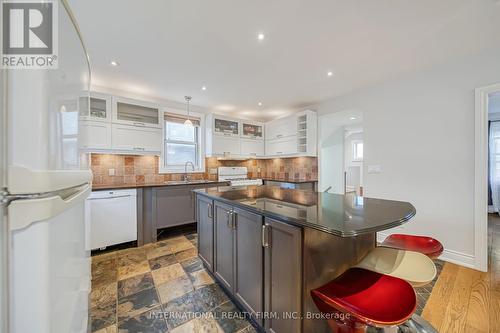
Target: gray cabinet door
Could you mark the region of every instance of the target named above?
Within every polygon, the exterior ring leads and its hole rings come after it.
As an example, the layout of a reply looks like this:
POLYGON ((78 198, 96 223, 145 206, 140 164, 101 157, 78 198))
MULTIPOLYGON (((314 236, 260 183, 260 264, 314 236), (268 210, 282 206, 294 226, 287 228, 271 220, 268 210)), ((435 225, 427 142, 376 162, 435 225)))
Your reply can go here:
MULTIPOLYGON (((235 207, 234 212, 235 227, 234 231, 235 241, 235 268, 234 295, 239 302, 246 307, 247 311, 255 315, 263 313, 263 258, 262 235, 262 225, 263 219, 261 215, 255 214, 235 207)), ((259 316, 254 318, 262 325, 262 320, 259 316)))
POLYGON ((155 192, 153 196, 154 204, 155 221, 156 228, 162 228, 176 226, 195 222, 194 195, 192 191, 192 186, 187 185, 185 186, 168 186, 155 188, 155 192))
POLYGON ((213 201, 207 198, 202 196, 198 196, 197 203, 197 215, 198 247, 198 253, 201 260, 202 260, 209 271, 213 272, 214 231, 213 216, 213 201))
POLYGON ((232 220, 232 207, 228 205, 215 201, 214 203, 215 223, 215 238, 214 250, 215 254, 214 269, 214 274, 217 278, 229 291, 233 292, 234 280, 234 242, 232 220))
MULTIPOLYGON (((301 229, 266 217, 265 222, 265 238, 265 262, 264 266, 265 274, 265 312, 277 312, 280 316, 284 313, 291 314, 296 314, 300 318, 301 310, 301 283, 302 242, 301 229)), ((274 319, 265 320, 265 327, 267 332, 280 333, 289 333, 300 332, 301 328, 301 319, 286 318, 274 319)))

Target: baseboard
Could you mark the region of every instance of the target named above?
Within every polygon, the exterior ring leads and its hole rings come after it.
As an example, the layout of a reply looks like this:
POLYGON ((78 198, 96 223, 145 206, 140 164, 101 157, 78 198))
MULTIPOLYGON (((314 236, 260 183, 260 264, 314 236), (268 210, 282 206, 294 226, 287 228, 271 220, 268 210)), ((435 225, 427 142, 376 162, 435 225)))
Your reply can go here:
POLYGON ((439 258, 439 259, 452 263, 470 268, 474 269, 478 269, 475 266, 475 258, 474 256, 455 251, 451 250, 445 249, 443 253, 439 258))
MULTIPOLYGON (((448 262, 466 267, 474 269, 478 269, 475 266, 475 256, 466 254, 461 252, 445 249, 439 259, 448 262)), ((382 233, 378 232, 377 235, 377 242, 382 242, 389 234, 382 233)))

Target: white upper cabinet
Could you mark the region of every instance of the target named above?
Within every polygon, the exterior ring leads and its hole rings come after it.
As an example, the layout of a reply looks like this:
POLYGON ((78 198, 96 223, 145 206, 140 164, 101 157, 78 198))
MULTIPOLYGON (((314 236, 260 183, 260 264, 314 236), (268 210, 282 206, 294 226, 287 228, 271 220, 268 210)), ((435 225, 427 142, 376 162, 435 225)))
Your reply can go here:
POLYGON ((119 97, 113 97, 113 117, 112 121, 115 123, 138 126, 161 128, 159 105, 152 103, 145 102, 119 97))
POLYGON ((239 139, 231 137, 217 136, 213 136, 213 143, 211 151, 212 155, 219 156, 241 156, 241 144, 239 139))
POLYGON ((109 95, 91 92, 90 98, 87 96, 79 98, 80 108, 80 118, 83 120, 91 120, 96 121, 111 122, 112 104, 112 97, 109 95))
POLYGON ((115 150, 122 150, 131 151, 137 153, 143 153, 147 152, 154 153, 158 153, 161 151, 162 141, 162 133, 161 129, 135 126, 118 124, 112 124, 112 148, 115 150))
POLYGON ((263 140, 251 139, 247 139, 243 138, 239 141, 241 142, 240 146, 241 146, 241 156, 256 157, 261 157, 265 155, 264 142, 263 140))
POLYGON ((93 152, 124 153, 140 153, 161 154, 162 137, 159 106, 156 104, 92 92, 89 98, 82 97, 79 101, 82 111, 80 115, 80 148, 86 151, 93 152))
POLYGON ((242 121, 241 124, 241 137, 243 138, 259 140, 264 140, 264 125, 260 123, 251 122, 247 121, 242 121))
POLYGON ((207 129, 206 134, 207 156, 221 156, 226 158, 259 157, 274 157, 317 156, 317 117, 314 111, 307 110, 263 124, 246 120, 240 120, 212 114, 207 116, 207 129))
POLYGON ((306 110, 287 117, 266 123, 266 156, 317 156, 317 117, 315 111, 306 110))
POLYGON ((214 116, 211 122, 213 129, 213 134, 216 135, 234 137, 240 137, 240 126, 239 121, 234 119, 218 116, 214 116))
POLYGON ((266 123, 266 140, 273 140, 294 135, 297 135, 297 124, 296 115, 291 116, 279 119, 266 123))
POLYGON ((79 137, 80 148, 86 150, 92 150, 96 151, 103 150, 107 150, 111 149, 111 128, 112 124, 108 122, 98 121, 85 120, 81 120, 79 124, 80 138, 79 137))

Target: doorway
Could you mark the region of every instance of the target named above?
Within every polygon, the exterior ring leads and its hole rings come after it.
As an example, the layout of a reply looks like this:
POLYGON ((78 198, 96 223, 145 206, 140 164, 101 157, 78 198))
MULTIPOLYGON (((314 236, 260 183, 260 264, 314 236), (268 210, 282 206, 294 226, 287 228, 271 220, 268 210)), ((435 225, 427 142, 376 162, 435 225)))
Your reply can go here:
POLYGON ((319 157, 319 184, 318 191, 339 194, 353 193, 359 196, 363 196, 363 158, 365 150, 363 131, 363 116, 362 112, 354 110, 343 111, 322 115, 318 118, 319 128, 319 157))
POLYGON ((488 270, 489 234, 489 228, 488 221, 495 225, 500 209, 500 84, 496 84, 487 87, 477 88, 475 92, 475 175, 474 204, 474 248, 474 265, 476 269, 483 271, 488 270), (488 213, 493 214, 489 218, 488 213))

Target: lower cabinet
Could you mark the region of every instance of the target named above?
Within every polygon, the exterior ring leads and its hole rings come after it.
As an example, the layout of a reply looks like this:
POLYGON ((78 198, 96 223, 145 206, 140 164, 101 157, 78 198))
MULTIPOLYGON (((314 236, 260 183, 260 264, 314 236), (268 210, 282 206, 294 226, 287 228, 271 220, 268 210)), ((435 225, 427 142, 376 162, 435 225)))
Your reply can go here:
POLYGON ((198 221, 197 225, 198 233, 198 254, 200 258, 204 263, 206 267, 209 271, 213 272, 214 256, 214 234, 213 201, 210 199, 203 197, 199 197, 197 203, 197 217, 198 221))
POLYGON ((262 316, 259 315, 264 311, 263 296, 263 265, 262 228, 262 216, 241 209, 235 208, 233 212, 235 248, 235 257, 234 288, 233 292, 235 297, 254 317, 258 323, 262 325, 262 316))
POLYGON ((181 185, 179 186, 167 186, 154 188, 153 203, 153 218, 155 221, 155 228, 160 228, 171 227, 195 222, 195 214, 194 195, 192 191, 193 187, 189 185, 181 185))
POLYGON ((265 323, 265 328, 267 332, 274 332, 278 333, 287 332, 293 333, 301 331, 301 320, 299 319, 301 314, 302 272, 302 244, 301 229, 266 217, 264 227, 264 231, 265 265, 264 269, 265 275, 264 281, 265 291, 264 293, 265 303, 264 311, 268 313, 276 313, 282 318, 276 319, 271 316, 265 323), (287 317, 282 317, 284 313, 287 317))
POLYGON ((253 315, 256 322, 268 332, 281 333, 301 332, 302 256, 302 233, 301 228, 277 221, 246 210, 198 195, 197 205, 199 248, 200 257, 208 269, 212 271, 215 277, 249 313, 253 315), (270 314, 269 318, 263 317, 262 313, 270 314), (209 213, 213 206, 213 219, 209 213), (209 261, 213 254, 213 265, 209 261))
POLYGON ((215 201, 214 205, 215 213, 215 238, 214 245, 215 259, 213 272, 216 278, 231 292, 234 290, 234 246, 232 208, 231 206, 215 201))

